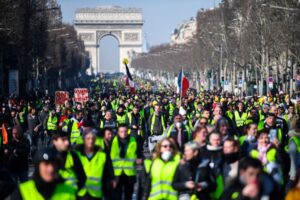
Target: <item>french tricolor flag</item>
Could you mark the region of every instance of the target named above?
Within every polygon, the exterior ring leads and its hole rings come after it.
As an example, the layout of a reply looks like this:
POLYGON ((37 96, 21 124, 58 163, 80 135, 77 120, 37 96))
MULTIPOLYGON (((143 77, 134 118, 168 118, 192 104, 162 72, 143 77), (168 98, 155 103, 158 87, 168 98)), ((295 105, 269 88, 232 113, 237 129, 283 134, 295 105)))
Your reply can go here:
POLYGON ((186 94, 189 88, 189 82, 183 71, 183 68, 182 68, 178 75, 177 86, 177 93, 181 93, 180 94, 183 98, 186 94))
POLYGON ((128 60, 126 59, 125 58, 123 62, 126 68, 126 78, 125 83, 126 81, 126 86, 129 86, 130 87, 130 91, 131 93, 135 93, 135 82, 134 84, 133 79, 129 70, 128 65, 128 60))

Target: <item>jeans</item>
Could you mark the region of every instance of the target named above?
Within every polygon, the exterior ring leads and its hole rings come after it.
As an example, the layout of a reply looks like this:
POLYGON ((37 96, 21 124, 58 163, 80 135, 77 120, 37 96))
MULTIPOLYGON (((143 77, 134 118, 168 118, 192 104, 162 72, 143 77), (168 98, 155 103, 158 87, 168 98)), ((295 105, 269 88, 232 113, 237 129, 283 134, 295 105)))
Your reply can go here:
POLYGON ((136 180, 136 176, 126 176, 125 174, 121 174, 123 175, 117 177, 118 181, 114 199, 119 200, 123 199, 123 194, 124 196, 124 200, 131 200, 134 190, 134 185, 136 180))

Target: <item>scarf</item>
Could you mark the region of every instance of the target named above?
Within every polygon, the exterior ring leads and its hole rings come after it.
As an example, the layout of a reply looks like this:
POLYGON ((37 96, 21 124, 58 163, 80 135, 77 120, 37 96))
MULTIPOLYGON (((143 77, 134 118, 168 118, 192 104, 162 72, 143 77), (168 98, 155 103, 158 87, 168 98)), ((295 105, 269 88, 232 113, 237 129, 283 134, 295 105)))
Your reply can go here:
POLYGON ((270 143, 268 146, 264 147, 258 147, 259 155, 259 159, 262 163, 264 165, 268 162, 267 159, 267 152, 271 145, 270 143))

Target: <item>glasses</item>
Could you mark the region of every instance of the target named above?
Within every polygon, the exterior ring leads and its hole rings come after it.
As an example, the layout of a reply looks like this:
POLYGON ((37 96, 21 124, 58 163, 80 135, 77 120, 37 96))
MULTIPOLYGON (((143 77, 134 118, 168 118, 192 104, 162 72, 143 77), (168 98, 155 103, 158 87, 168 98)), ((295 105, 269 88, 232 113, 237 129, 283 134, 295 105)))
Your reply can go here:
POLYGON ((171 145, 162 145, 163 148, 172 148, 171 145))

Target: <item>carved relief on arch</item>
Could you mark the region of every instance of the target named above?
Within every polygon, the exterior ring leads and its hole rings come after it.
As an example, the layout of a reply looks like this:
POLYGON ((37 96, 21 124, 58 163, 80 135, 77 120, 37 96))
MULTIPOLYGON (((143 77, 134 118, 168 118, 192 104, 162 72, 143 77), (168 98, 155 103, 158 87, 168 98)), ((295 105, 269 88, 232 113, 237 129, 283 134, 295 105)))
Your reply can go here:
POLYGON ((94 33, 79 33, 79 36, 82 40, 88 42, 96 40, 95 39, 94 33))
POLYGON ((97 41, 102 40, 100 39, 106 35, 111 35, 116 37, 119 41, 119 43, 122 39, 122 32, 120 31, 97 31, 97 41))
POLYGON ((124 36, 125 41, 139 41, 140 40, 139 33, 133 33, 135 32, 131 33, 132 32, 128 33, 125 33, 124 36))

